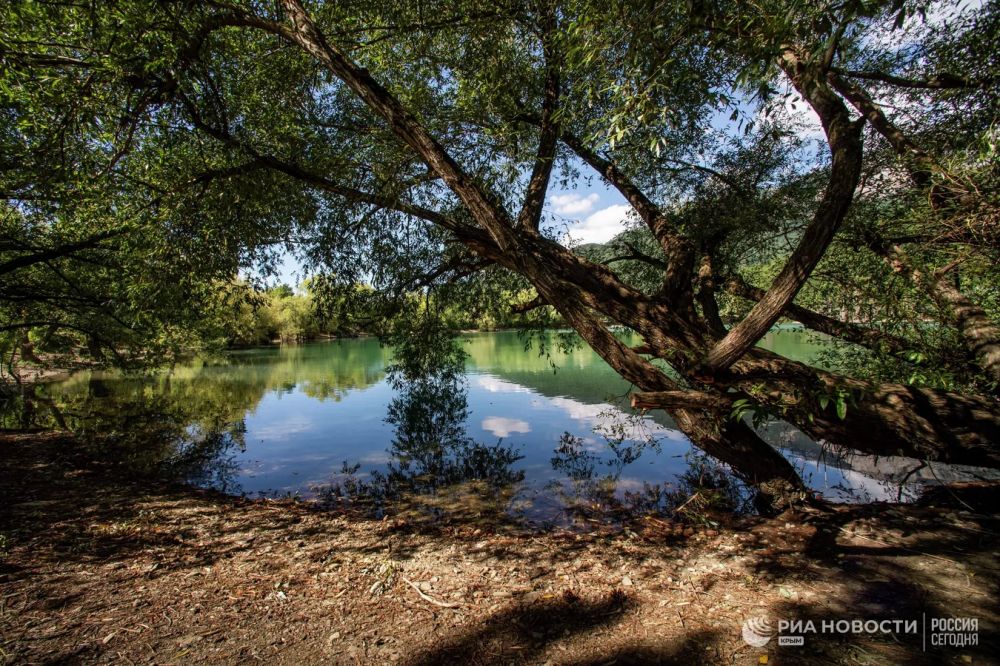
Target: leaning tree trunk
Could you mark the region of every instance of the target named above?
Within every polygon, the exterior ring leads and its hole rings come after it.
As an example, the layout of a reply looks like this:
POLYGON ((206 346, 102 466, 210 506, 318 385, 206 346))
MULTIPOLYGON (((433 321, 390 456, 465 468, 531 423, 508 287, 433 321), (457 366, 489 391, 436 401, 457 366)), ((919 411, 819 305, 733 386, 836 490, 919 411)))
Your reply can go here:
POLYGON ((787 49, 779 59, 780 66, 820 118, 832 156, 829 180, 812 220, 803 233, 801 239, 768 290, 755 304, 749 313, 710 349, 700 371, 715 374, 730 367, 757 343, 785 312, 822 258, 850 208, 861 171, 863 153, 861 135, 862 124, 851 119, 846 106, 832 91, 821 76, 792 49, 787 49))
POLYGON ((875 455, 897 455, 948 463, 1000 468, 1000 410, 996 401, 986 397, 890 383, 870 383, 826 372, 761 351, 746 361, 748 378, 735 383, 779 414, 785 413, 793 423, 815 438, 875 455), (770 374, 765 391, 755 388, 754 368, 765 367, 770 374), (846 411, 843 418, 837 415, 834 398, 838 393, 844 396, 846 411), (820 397, 828 398, 825 408, 820 397))
MULTIPOLYGON (((756 490, 755 505, 762 513, 774 513, 808 497, 807 490, 800 476, 785 457, 761 438, 742 421, 731 418, 731 414, 722 403, 704 404, 689 402, 683 407, 674 407, 670 411, 678 427, 694 445, 731 468, 740 479, 756 490)), ((605 361, 636 386, 646 391, 691 395, 688 391, 679 390, 679 385, 615 337, 578 301, 573 293, 557 282, 541 279, 536 284, 543 298, 554 306, 572 326, 605 361)))
POLYGON ((708 413, 682 409, 671 411, 678 427, 691 441, 695 446, 728 466, 743 481, 757 490, 753 505, 762 513, 775 513, 808 498, 808 491, 800 476, 791 464, 779 451, 762 440, 755 431, 742 421, 734 420, 726 413, 708 413))
MULTIPOLYGON (((703 381, 701 361, 720 340, 703 321, 691 316, 691 308, 673 307, 679 301, 668 294, 648 295, 623 283, 609 268, 585 260, 523 224, 519 226, 494 195, 471 177, 400 101, 322 35, 299 0, 281 0, 288 23, 279 23, 248 14, 237 14, 230 22, 264 29, 307 51, 358 96, 427 166, 458 198, 476 227, 432 211, 422 216, 452 233, 473 252, 527 278, 546 302, 556 307, 576 329, 620 375, 644 391, 672 391, 685 388, 609 334, 601 320, 608 319, 639 332, 655 355, 670 363, 692 385, 727 401, 746 395, 816 437, 834 437, 847 446, 879 455, 896 454, 938 461, 999 467, 1000 409, 995 402, 981 397, 863 382, 827 373, 749 347, 764 333, 763 323, 783 311, 814 264, 813 253, 790 269, 791 292, 785 289, 740 344, 748 349, 727 369, 732 353, 703 381), (820 409, 821 397, 840 390, 855 396, 844 419, 820 409)), ((633 188, 623 191, 666 250, 681 246, 683 240, 642 193, 633 188)), ((842 103, 826 94, 825 86, 817 77, 808 77, 802 91, 827 125, 830 112, 844 121, 842 103)), ((691 432, 718 427, 718 413, 679 407, 674 414, 691 432)), ((822 215, 821 245, 827 241, 828 232, 839 223, 845 200, 830 202, 837 215, 822 215)), ((848 157, 856 157, 853 123, 845 121, 840 132, 848 157)), ((835 190, 852 190, 853 159, 847 160, 835 190)), ((763 457, 770 448, 755 436, 750 446, 763 457)), ((618 177, 613 164, 601 172, 611 180, 618 177)), ((795 66, 790 74, 794 83, 801 75, 795 66)), ((675 282, 690 289, 690 279, 675 282)), ((686 259, 674 264, 694 265, 686 259)), ((410 205, 406 210, 423 214, 410 205)))

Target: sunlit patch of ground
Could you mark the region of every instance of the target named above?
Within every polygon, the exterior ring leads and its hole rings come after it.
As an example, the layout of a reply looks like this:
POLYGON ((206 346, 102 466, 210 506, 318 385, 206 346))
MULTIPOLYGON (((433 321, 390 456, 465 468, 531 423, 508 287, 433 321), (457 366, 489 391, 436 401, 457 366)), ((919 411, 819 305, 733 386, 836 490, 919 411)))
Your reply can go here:
POLYGON ((433 526, 400 518, 378 521, 322 513, 291 503, 242 500, 149 482, 125 481, 115 470, 75 458, 71 441, 58 435, 0 435, 0 662, 242 663, 648 663, 782 663, 989 663, 997 653, 997 521, 991 517, 950 509, 864 507, 763 520, 747 518, 722 531, 681 529, 655 520, 614 534, 530 533, 475 522, 433 526), (803 647, 750 646, 741 637, 741 626, 747 618, 790 619, 920 618, 924 615, 978 617, 978 645, 923 652, 919 637, 807 636, 803 647))

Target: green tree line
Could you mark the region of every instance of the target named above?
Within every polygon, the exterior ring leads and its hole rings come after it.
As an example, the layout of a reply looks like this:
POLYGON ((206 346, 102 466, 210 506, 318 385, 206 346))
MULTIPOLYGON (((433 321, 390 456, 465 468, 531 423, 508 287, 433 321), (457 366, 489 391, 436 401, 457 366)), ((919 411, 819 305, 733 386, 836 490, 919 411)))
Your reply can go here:
MULTIPOLYGON (((230 298, 230 309, 217 309, 219 320, 212 326, 222 337, 223 346, 232 347, 309 341, 330 337, 346 337, 362 335, 384 335, 394 314, 386 312, 386 303, 369 286, 355 285, 348 296, 342 292, 333 295, 322 287, 322 281, 307 280, 294 289, 284 283, 261 291, 250 289, 244 286, 239 298, 230 298)), ((561 320, 550 311, 521 314, 514 307, 525 299, 525 293, 505 292, 500 294, 498 307, 470 307, 466 304, 440 300, 434 294, 408 293, 395 300, 395 313, 404 308, 408 316, 421 317, 430 309, 446 329, 453 331, 470 330, 485 331, 520 327, 557 325, 561 320)), ((219 297, 226 299, 225 291, 219 297)))

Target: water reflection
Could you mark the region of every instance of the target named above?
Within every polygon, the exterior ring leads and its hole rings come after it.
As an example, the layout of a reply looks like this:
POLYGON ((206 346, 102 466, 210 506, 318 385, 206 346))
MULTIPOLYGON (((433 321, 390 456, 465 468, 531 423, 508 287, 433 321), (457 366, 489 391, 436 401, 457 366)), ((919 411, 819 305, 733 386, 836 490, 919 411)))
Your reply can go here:
POLYGON ((639 459, 645 447, 639 442, 613 448, 614 454, 610 459, 589 447, 583 439, 567 433, 562 439, 552 460, 553 469, 563 472, 565 478, 549 482, 548 491, 558 500, 567 524, 578 525, 613 522, 625 523, 638 517, 665 516, 677 521, 714 525, 725 516, 753 511, 755 491, 739 481, 738 476, 703 453, 693 451, 684 456, 686 469, 671 482, 657 483, 621 478, 624 468, 639 459))
MULTIPOLYGON (((363 505, 378 513, 410 502, 398 511, 436 517, 459 510, 464 516, 511 516, 536 522, 579 523, 646 511, 673 514, 683 502, 698 495, 686 509, 746 508, 754 494, 728 468, 697 452, 663 411, 637 417, 624 404, 629 387, 587 349, 541 357, 526 350, 515 333, 471 335, 464 346, 469 358, 441 373, 387 373, 390 351, 371 339, 244 351, 141 378, 83 374, 57 384, 28 388, 0 411, 0 428, 58 427, 79 432, 92 453, 141 474, 155 474, 236 493, 311 494, 311 488, 323 488, 334 503, 363 505)), ((865 500, 895 499, 913 483, 971 479, 980 472, 939 466, 916 469, 916 461, 831 456, 829 450, 783 424, 770 423, 763 433, 814 489, 833 499, 865 500)))
POLYGON ((29 385, 3 409, 5 427, 28 428, 42 427, 69 430, 78 435, 79 451, 100 464, 113 466, 129 476, 179 481, 235 494, 240 494, 238 454, 246 450, 244 413, 251 396, 243 403, 233 402, 234 393, 230 392, 224 397, 202 384, 179 383, 166 376, 109 381, 92 375, 72 392, 54 397, 45 394, 43 386, 29 385))
MULTIPOLYGON (((511 434, 532 432, 527 421, 491 416, 483 420, 483 429, 501 437, 494 445, 483 444, 469 437, 465 425, 469 417, 466 376, 453 366, 434 370, 415 377, 391 368, 388 381, 397 393, 389 405, 385 421, 395 427, 384 471, 346 465, 328 487, 318 488, 322 504, 328 508, 365 511, 379 517, 389 515, 411 522, 434 520, 498 523, 513 519, 541 526, 587 526, 629 522, 641 516, 660 515, 679 521, 710 524, 721 515, 750 510, 754 491, 738 481, 736 476, 704 455, 686 455, 685 469, 673 483, 653 483, 621 478, 624 470, 639 461, 644 452, 654 456, 661 452, 660 441, 651 433, 661 430, 644 417, 603 406, 603 411, 582 410, 604 443, 598 446, 595 440, 563 433, 549 463, 555 476, 539 487, 524 487, 525 472, 513 466, 525 457, 501 439, 511 434)), ((479 377, 479 385, 499 386, 498 382, 479 377)), ((563 409, 568 401, 563 398, 557 405, 563 409)))
POLYGON ((460 355, 439 359, 436 365, 423 368, 415 375, 399 364, 390 369, 389 384, 397 393, 389 404, 385 421, 394 427, 385 470, 359 474, 360 464, 350 467, 346 463, 341 475, 330 487, 321 491, 321 503, 329 507, 363 508, 381 516, 388 512, 418 520, 425 517, 498 520, 503 516, 525 473, 512 468, 523 456, 501 443, 486 445, 476 442, 467 435, 465 424, 468 418, 467 386, 463 372, 464 358, 460 355))

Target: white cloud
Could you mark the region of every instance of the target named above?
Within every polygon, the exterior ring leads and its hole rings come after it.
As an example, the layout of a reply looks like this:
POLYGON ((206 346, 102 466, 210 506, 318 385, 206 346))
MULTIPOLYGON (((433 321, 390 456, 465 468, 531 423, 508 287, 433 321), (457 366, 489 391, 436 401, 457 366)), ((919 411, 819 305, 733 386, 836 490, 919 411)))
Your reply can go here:
POLYGON ((590 404, 564 397, 549 398, 552 405, 562 410, 571 418, 599 434, 613 432, 617 435, 622 434, 628 439, 642 441, 652 437, 659 440, 687 441, 685 436, 678 430, 668 428, 657 423, 647 416, 638 421, 630 414, 615 406, 606 403, 590 404))
POLYGON ((248 431, 246 440, 263 440, 269 442, 288 442, 295 435, 312 431, 316 429, 314 421, 305 416, 293 416, 280 423, 269 425, 251 426, 248 431))
POLYGON ((627 205, 621 204, 607 207, 593 213, 581 222, 571 227, 568 234, 573 240, 582 243, 605 243, 624 230, 624 223, 631 207, 627 205))
POLYGON ((591 210, 599 199, 598 194, 594 193, 583 196, 576 193, 565 193, 551 196, 551 201, 554 211, 559 214, 564 215, 575 215, 587 213, 591 210))
POLYGON ((494 377, 490 375, 479 375, 472 380, 478 387, 490 392, 499 393, 514 393, 531 392, 531 390, 521 385, 494 377))
POLYGON ((596 423, 600 421, 602 416, 609 413, 617 415, 624 413, 608 404, 590 404, 563 397, 554 397, 549 400, 553 405, 565 411, 568 416, 576 420, 596 423))
POLYGON ((519 419, 513 419, 493 416, 483 420, 482 424, 482 428, 498 437, 504 438, 509 436, 512 433, 527 433, 531 432, 531 427, 527 422, 519 419))

